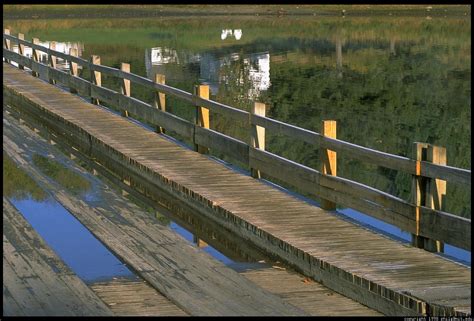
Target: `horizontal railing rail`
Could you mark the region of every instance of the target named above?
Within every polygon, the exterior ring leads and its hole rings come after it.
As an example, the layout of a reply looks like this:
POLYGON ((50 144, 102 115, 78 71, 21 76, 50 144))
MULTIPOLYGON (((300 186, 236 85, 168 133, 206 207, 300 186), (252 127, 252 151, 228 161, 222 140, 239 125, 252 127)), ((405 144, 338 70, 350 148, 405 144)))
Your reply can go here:
MULTIPOLYGON (((419 195, 419 188, 415 189, 415 201, 411 203, 397 197, 374 188, 336 175, 336 153, 342 153, 348 157, 379 166, 411 174, 415 183, 421 178, 430 179, 431 188, 445 181, 456 183, 471 189, 471 170, 458 168, 420 158, 413 159, 376 150, 347 142, 330 135, 316 132, 266 117, 264 110, 248 112, 209 99, 208 86, 197 86, 194 94, 129 72, 130 67, 119 69, 102 65, 70 54, 66 54, 11 35, 6 31, 3 35, 4 42, 3 57, 8 61, 13 61, 54 82, 58 82, 93 100, 106 102, 131 117, 137 117, 159 128, 172 131, 194 142, 196 151, 205 152, 209 149, 215 149, 241 163, 249 166, 254 177, 260 177, 260 172, 291 185, 303 192, 322 199, 334 205, 339 204, 358 210, 409 232, 418 237, 445 242, 470 251, 470 219, 443 212, 440 205, 435 206, 428 201, 420 202, 416 199, 419 195), (326 158, 320 171, 305 166, 264 150, 265 140, 265 128, 275 134, 288 136, 305 142, 321 150, 326 158), (130 96, 130 82, 144 86, 160 94, 173 96, 190 103, 196 107, 196 121, 193 123, 170 113, 165 110, 165 100, 155 100, 155 106, 130 96), (209 111, 219 114, 244 123, 251 129, 251 143, 249 144, 209 128, 209 111), (52 63, 45 64, 35 60, 35 55, 29 58, 12 51, 10 41, 48 54, 48 58, 58 57, 70 63, 70 73, 56 69, 52 63), (122 79, 122 93, 101 86, 100 77, 101 73, 122 79), (73 67, 74 63, 87 68, 92 72, 97 73, 95 81, 88 81, 80 77, 73 67)), ((441 186, 438 192, 442 192, 441 186)))

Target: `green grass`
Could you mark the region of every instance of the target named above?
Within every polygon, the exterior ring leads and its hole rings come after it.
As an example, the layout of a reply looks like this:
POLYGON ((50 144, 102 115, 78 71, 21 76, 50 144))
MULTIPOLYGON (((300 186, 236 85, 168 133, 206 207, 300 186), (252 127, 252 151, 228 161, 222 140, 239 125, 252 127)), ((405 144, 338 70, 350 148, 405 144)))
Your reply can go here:
POLYGON ((203 5, 198 5, 4 5, 4 19, 12 18, 29 17, 36 18, 81 17, 140 16, 158 16, 191 15, 274 15, 280 16, 289 15, 341 15, 343 9, 346 16, 355 15, 427 15, 459 15, 470 14, 470 5, 464 5, 274 5, 203 5))

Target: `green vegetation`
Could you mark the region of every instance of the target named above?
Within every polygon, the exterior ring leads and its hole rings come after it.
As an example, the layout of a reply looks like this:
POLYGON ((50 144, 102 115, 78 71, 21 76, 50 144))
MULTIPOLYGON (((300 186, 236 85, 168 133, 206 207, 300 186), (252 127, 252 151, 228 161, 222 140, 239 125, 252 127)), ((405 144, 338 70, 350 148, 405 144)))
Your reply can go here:
POLYGON ((91 183, 80 175, 72 171, 53 159, 43 156, 39 154, 33 154, 33 162, 41 171, 67 189, 71 192, 75 194, 81 194, 87 192, 91 187, 91 183))
POLYGON ((4 19, 33 18, 79 18, 102 17, 131 17, 196 15, 205 16, 224 15, 228 16, 237 15, 252 15, 261 16, 270 15, 274 16, 301 15, 313 15, 317 16, 336 15, 340 16, 344 10, 344 16, 378 15, 466 15, 471 13, 470 5, 287 5, 205 5, 198 5, 4 5, 4 19))
POLYGON ((36 201, 43 201, 48 198, 48 194, 41 189, 34 180, 18 167, 15 163, 4 151, 3 154, 3 195, 6 197, 21 200, 31 198, 36 201))

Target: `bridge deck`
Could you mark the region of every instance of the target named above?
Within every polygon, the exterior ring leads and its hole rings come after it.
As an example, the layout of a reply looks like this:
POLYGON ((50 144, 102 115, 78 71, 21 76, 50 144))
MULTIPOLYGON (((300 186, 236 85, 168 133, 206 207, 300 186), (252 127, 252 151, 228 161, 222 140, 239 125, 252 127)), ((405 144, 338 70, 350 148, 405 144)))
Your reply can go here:
POLYGON ((152 182, 221 224, 249 239, 262 248, 277 254, 303 271, 333 289, 387 314, 441 314, 470 313, 471 280, 470 269, 422 250, 404 245, 343 220, 330 213, 245 175, 235 172, 205 156, 183 148, 158 135, 114 114, 85 102, 79 98, 46 83, 12 67, 4 64, 4 93, 12 103, 26 103, 53 126, 75 135, 78 141, 83 137, 90 142, 91 151, 98 151, 152 182))
MULTIPOLYGON (((14 127, 8 120, 4 119, 3 149, 10 158, 42 188, 47 191, 113 252, 126 263, 151 286, 160 292, 170 300, 165 306, 176 305, 172 310, 165 308, 162 313, 172 312, 179 308, 185 313, 192 315, 306 315, 305 311, 287 303, 275 294, 265 290, 235 271, 196 248, 148 213, 106 186, 94 184, 94 188, 100 191, 100 201, 80 197, 65 188, 28 162, 35 153, 48 150, 49 145, 46 141, 36 142, 31 137, 14 127)), ((133 313, 142 305, 147 305, 146 299, 147 291, 135 294, 134 300, 135 304, 125 304, 120 308, 121 313, 129 307, 128 313, 133 313)), ((361 311, 369 310, 354 301, 350 303, 361 311)), ((125 291, 122 297, 116 299, 125 300, 125 291)), ((50 150, 48 155, 55 155, 50 150)))
MULTIPOLYGON (((43 188, 56 196, 57 200, 69 207, 73 214, 114 252, 123 253, 123 246, 116 247, 128 242, 123 240, 123 236, 117 233, 105 239, 104 233, 96 228, 96 223, 84 219, 91 210, 78 209, 74 211, 70 205, 81 200, 100 213, 104 211, 115 212, 115 222, 122 222, 120 229, 126 229, 129 237, 135 241, 133 245, 128 245, 129 252, 136 253, 143 251, 134 244, 141 244, 143 234, 147 234, 150 240, 163 238, 162 232, 139 225, 137 218, 148 216, 147 225, 163 225, 153 216, 137 207, 126 198, 106 185, 92 174, 83 171, 70 159, 29 128, 21 125, 11 116, 4 112, 3 127, 3 151, 18 164, 19 168, 38 182, 47 181, 52 184, 43 188), (93 183, 94 195, 100 191, 100 201, 89 198, 80 198, 69 194, 64 202, 63 190, 51 182, 45 174, 41 174, 28 163, 27 159, 40 152, 67 166, 70 170, 82 173, 84 177, 93 183), (115 211, 112 207, 122 209, 115 211), (130 212, 124 212, 127 207, 130 212), (136 228, 135 233, 132 227, 136 228)), ((307 280, 308 278, 280 266, 271 266, 262 271, 257 264, 258 270, 252 270, 255 266, 240 266, 241 274, 252 281, 255 285, 279 296, 286 302, 302 309, 312 315, 331 315, 348 316, 357 315, 364 316, 381 314, 341 295, 316 282, 307 280), (333 304, 339 308, 334 309, 333 304)), ((118 279, 111 282, 94 283, 90 286, 102 300, 107 303, 112 311, 117 315, 185 315, 184 311, 168 300, 153 287, 155 283, 118 279)), ((258 255, 253 247, 238 245, 238 253, 233 245, 229 246, 219 234, 222 229, 205 225, 209 233, 204 240, 234 261, 232 265, 247 261, 240 253, 250 256, 252 262, 257 260, 253 255, 258 255)), ((182 259, 196 263, 201 276, 207 270, 199 265, 200 261, 190 256, 187 247, 183 247, 183 242, 177 242, 176 247, 181 249, 182 259)), ((179 221, 179 224, 196 235, 196 225, 203 227, 203 222, 197 224, 195 212, 190 224, 187 219, 179 221), (189 223, 183 226, 184 221, 189 223)), ((135 269, 139 268, 131 256, 125 253, 127 262, 135 269)), ((105 220, 104 216, 94 215, 98 222, 105 220)), ((38 122, 30 122, 30 126, 39 127, 38 122)), ((133 196, 138 195, 130 188, 126 188, 133 196)), ((163 251, 162 247, 155 247, 152 251, 163 251)), ((63 141, 57 140, 58 145, 64 148, 63 141)), ((236 239, 229 242, 236 244, 240 241, 236 239)), ((116 185, 124 185, 114 180, 116 185)), ((176 218, 175 210, 172 217, 176 218)), ((175 236, 179 241, 182 237, 175 236)), ((209 262, 214 260, 208 257, 209 262)), ((161 230, 167 229, 161 226, 161 230)), ((266 258, 258 257, 270 261, 266 258)))
POLYGON ((112 313, 102 301, 74 274, 48 246, 44 241, 33 229, 17 210, 3 197, 3 315, 16 316, 88 316, 113 315, 112 313))

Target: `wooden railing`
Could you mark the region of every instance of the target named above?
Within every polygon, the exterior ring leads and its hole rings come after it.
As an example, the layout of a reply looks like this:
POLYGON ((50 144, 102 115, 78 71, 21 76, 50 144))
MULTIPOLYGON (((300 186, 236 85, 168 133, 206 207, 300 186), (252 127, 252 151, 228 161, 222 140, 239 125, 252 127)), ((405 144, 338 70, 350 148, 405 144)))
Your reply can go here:
POLYGON ((432 251, 441 251, 444 242, 470 251, 471 220, 441 211, 442 199, 446 192, 446 181, 456 183, 471 189, 471 171, 446 165, 444 148, 416 142, 414 148, 416 157, 412 159, 375 150, 336 139, 336 121, 323 121, 323 133, 315 132, 266 117, 264 104, 256 103, 250 113, 209 99, 209 87, 205 85, 196 86, 195 92, 191 93, 166 85, 164 76, 158 74, 154 81, 130 72, 130 65, 122 64, 121 69, 100 65, 100 57, 92 55, 90 61, 79 57, 74 51, 67 54, 54 50, 54 42, 48 48, 38 45, 39 40, 26 41, 22 34, 14 38, 6 28, 3 35, 4 42, 3 57, 8 62, 17 62, 20 68, 29 67, 34 75, 49 79, 51 83, 59 83, 84 96, 90 97, 92 104, 98 104, 103 101, 122 111, 122 116, 137 117, 157 127, 159 133, 171 130, 194 143, 196 152, 206 153, 212 148, 240 162, 249 166, 253 177, 260 178, 261 173, 287 183, 308 194, 322 199, 322 207, 331 210, 338 204, 355 209, 412 233, 414 245, 432 251), (409 202, 366 185, 337 176, 336 159, 338 152, 348 157, 379 166, 407 173, 413 175, 413 200, 409 202), (322 163, 319 171, 276 155, 265 150, 265 130, 299 139, 320 149, 322 163), (251 137, 249 144, 209 128, 209 110, 216 113, 248 125, 251 137), (196 110, 193 123, 166 111, 165 95, 176 97, 194 105, 196 110), (155 91, 155 102, 149 104, 130 96, 130 83, 141 85, 155 91), (101 74, 118 77, 122 85, 120 93, 102 86, 101 74), (66 72, 55 68, 57 57, 69 61, 70 71, 66 72), (78 65, 88 68, 91 73, 91 81, 78 77, 78 65), (44 64, 38 61, 37 50, 48 54, 48 63, 44 64), (33 52, 32 58, 23 57, 24 46, 31 47, 33 52), (23 49, 18 53, 12 52, 12 41, 23 49))

